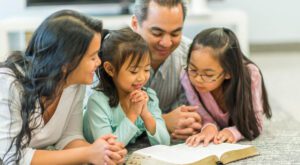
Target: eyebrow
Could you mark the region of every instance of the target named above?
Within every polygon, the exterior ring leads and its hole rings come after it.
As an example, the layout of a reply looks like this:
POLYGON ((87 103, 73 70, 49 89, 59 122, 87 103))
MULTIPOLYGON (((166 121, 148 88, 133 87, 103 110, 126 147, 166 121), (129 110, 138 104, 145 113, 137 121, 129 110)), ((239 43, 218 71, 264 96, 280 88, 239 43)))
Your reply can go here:
MULTIPOLYGON (((166 31, 158 27, 151 27, 151 30, 158 30, 156 31, 166 32, 166 31)), ((181 31, 182 31, 182 27, 180 27, 172 31, 171 32, 171 33, 175 33, 181 31)))
POLYGON ((92 53, 87 56, 93 56, 97 53, 98 54, 100 50, 100 49, 96 51, 95 51, 92 53))
POLYGON ((147 67, 152 65, 150 63, 144 66, 138 65, 137 66, 133 65, 132 65, 127 68, 132 68, 136 69, 134 68, 147 67))
MULTIPOLYGON (((206 69, 201 70, 204 72, 207 72, 212 71, 210 72, 214 72, 216 71, 210 68, 206 68, 206 69)), ((200 68, 198 68, 191 62, 190 61, 189 65, 191 65, 195 68, 198 69, 200 68)))

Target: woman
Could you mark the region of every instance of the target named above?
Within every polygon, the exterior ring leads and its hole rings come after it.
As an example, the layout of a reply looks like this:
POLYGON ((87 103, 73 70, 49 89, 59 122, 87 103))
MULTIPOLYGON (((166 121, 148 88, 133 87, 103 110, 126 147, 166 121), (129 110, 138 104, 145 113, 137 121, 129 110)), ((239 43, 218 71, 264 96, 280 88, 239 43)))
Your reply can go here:
POLYGON ((5 164, 80 164, 84 163, 101 164, 111 164, 122 163, 126 154, 123 144, 116 142, 114 135, 107 135, 98 139, 91 145, 84 140, 82 133, 82 105, 85 92, 85 84, 91 84, 93 80, 93 76, 96 69, 101 63, 98 54, 101 43, 102 22, 89 18, 74 11, 64 10, 55 13, 50 16, 38 27, 33 36, 24 55, 17 53, 10 56, 0 67, 0 82, 3 86, 0 90, 0 154, 1 158, 5 164), (44 148, 53 145, 58 150, 41 150, 44 148))

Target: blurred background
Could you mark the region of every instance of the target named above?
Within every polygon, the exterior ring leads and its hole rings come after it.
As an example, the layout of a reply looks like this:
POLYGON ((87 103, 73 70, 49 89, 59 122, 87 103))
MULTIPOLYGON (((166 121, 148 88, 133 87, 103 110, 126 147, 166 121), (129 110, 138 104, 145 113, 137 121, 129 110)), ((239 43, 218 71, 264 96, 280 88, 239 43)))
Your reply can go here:
MULTIPOLYGON (((219 26, 229 27, 235 31, 241 43, 242 48, 245 54, 258 64, 264 75, 268 90, 271 103, 274 111, 283 110, 291 115, 295 120, 300 121, 299 115, 300 102, 298 94, 300 93, 300 53, 300 21, 298 21, 300 1, 294 0, 234 0, 189 0, 188 16, 184 26, 184 35, 191 38, 197 33, 206 27, 219 26)), ((133 0, 29 0, 0 0, 0 60, 4 60, 11 50, 24 50, 32 32, 44 18, 53 12, 62 9, 74 9, 103 20, 104 27, 114 29, 129 24, 132 8, 133 0)))

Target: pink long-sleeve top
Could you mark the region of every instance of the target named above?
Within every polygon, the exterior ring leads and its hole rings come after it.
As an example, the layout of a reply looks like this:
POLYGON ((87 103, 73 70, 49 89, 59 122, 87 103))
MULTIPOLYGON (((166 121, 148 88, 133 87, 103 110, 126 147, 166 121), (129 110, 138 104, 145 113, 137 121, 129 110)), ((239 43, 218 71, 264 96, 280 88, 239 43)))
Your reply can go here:
MULTIPOLYGON (((218 129, 221 128, 229 129, 234 136, 236 141, 243 139, 244 137, 237 128, 236 126, 229 126, 229 116, 228 112, 223 112, 210 92, 197 92, 201 98, 207 109, 206 111, 202 105, 195 90, 194 90, 186 72, 181 75, 181 83, 185 91, 187 99, 190 105, 199 105, 198 112, 202 118, 202 122, 203 126, 202 129, 209 125, 215 125, 218 129)), ((262 81, 261 76, 259 70, 256 66, 252 64, 248 64, 247 66, 250 72, 251 78, 251 84, 252 100, 255 113, 258 123, 260 132, 262 131, 263 119, 262 121, 263 112, 262 89, 262 81)))

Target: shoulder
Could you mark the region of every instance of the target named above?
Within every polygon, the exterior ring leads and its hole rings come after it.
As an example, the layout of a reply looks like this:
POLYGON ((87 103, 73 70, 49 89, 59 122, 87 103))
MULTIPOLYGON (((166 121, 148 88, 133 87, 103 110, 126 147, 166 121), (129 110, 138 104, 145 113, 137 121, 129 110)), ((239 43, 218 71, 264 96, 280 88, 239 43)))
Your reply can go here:
POLYGON ((259 68, 254 64, 248 64, 247 67, 249 71, 251 79, 251 81, 253 85, 258 84, 260 83, 262 78, 259 68))
POLYGON ((6 90, 8 91, 8 89, 9 89, 13 86, 14 86, 13 88, 14 90, 16 86, 20 86, 17 84, 15 84, 17 79, 16 80, 15 74, 11 69, 7 68, 0 68, 0 79, 1 89, 3 89, 0 91, 4 92, 2 90, 6 90))
POLYGON ((16 79, 15 74, 12 70, 6 67, 2 67, 4 68, 0 68, 0 81, 7 80, 14 80, 16 79))
POLYGON ((112 107, 110 107, 109 103, 109 99, 103 92, 99 91, 93 90, 93 92, 88 99, 87 105, 86 108, 85 114, 90 116, 91 117, 95 117, 101 115, 103 115, 110 116, 112 111, 111 112, 112 107))
POLYGON ((258 67, 254 64, 248 64, 247 67, 252 78, 253 77, 258 77, 259 76, 260 78, 260 71, 258 67))
POLYGON ((93 89, 92 92, 92 93, 89 98, 96 99, 100 99, 107 100, 108 102, 109 98, 101 91, 98 91, 93 89))

